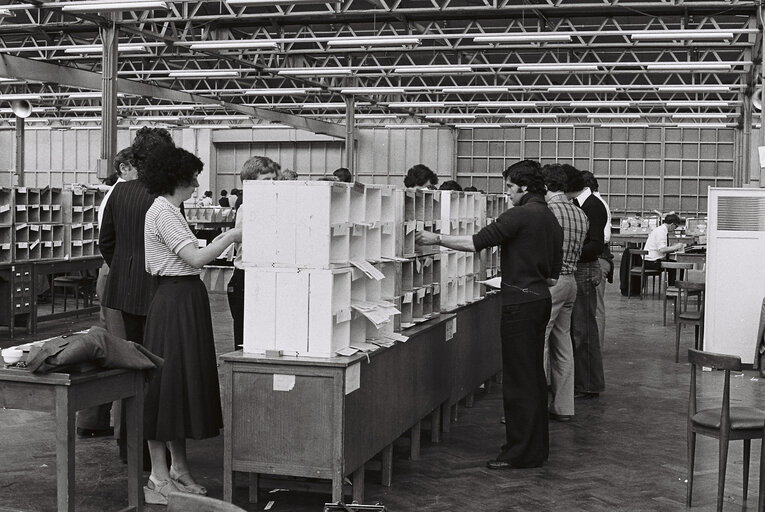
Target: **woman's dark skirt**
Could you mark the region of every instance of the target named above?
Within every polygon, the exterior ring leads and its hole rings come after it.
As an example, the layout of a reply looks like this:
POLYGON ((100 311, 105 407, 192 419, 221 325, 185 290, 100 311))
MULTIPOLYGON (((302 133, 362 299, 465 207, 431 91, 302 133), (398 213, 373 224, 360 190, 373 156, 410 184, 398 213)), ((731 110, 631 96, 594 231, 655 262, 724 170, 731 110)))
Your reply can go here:
POLYGON ((157 287, 147 316, 144 340, 144 347, 165 360, 162 369, 154 374, 146 389, 144 415, 144 437, 149 440, 166 441, 185 439, 201 439, 218 436, 223 425, 215 349, 208 295, 204 285, 198 275, 157 277, 157 287))

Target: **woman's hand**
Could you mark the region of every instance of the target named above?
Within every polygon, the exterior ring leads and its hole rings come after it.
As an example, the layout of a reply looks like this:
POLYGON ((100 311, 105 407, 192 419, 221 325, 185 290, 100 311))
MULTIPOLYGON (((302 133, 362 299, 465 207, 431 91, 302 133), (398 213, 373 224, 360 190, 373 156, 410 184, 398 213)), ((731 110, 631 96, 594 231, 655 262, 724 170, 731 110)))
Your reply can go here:
POLYGON ((234 228, 227 231, 222 234, 230 237, 229 243, 242 243, 242 228, 234 228))

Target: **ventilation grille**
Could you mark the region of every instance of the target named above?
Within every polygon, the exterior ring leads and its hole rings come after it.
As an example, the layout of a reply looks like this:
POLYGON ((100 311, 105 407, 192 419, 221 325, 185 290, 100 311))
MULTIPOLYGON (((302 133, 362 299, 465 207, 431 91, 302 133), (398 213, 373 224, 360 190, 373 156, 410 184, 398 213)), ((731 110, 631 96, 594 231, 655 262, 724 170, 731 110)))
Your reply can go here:
POLYGON ((717 230, 724 231, 765 231, 765 197, 742 197, 720 196, 718 200, 717 230))

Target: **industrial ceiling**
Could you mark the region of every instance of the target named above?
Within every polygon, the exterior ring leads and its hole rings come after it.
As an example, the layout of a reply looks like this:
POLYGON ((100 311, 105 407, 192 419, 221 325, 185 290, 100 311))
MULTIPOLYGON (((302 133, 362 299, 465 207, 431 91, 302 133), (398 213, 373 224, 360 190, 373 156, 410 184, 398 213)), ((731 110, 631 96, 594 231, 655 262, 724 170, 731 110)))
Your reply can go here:
POLYGON ((571 125, 752 127, 750 101, 758 105, 763 43, 760 1, 745 0, 598 0, 345 0, 337 2, 249 0, 77 0, 49 2, 8 0, 0 9, 0 126, 14 124, 8 100, 28 99, 35 109, 27 120, 34 125, 81 127, 98 125, 100 119, 104 40, 114 36, 118 42, 117 64, 118 118, 119 126, 153 124, 227 127, 282 124, 343 137, 344 125, 400 127, 418 126, 497 127, 520 125, 571 125))

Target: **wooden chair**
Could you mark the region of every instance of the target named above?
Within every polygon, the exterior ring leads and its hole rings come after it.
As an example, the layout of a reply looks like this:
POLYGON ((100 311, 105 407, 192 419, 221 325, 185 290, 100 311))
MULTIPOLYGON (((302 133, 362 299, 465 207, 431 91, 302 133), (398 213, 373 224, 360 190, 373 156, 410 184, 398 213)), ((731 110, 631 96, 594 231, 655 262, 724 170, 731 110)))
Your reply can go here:
POLYGON ((747 500, 751 439, 763 439, 765 420, 765 411, 750 407, 730 407, 730 371, 742 371, 741 358, 734 356, 717 354, 688 349, 688 360, 691 365, 690 391, 687 423, 688 445, 687 507, 691 507, 693 486, 696 435, 699 434, 719 439, 717 510, 722 512, 728 447, 730 441, 744 440, 743 483, 743 499, 747 500), (696 374, 698 365, 724 370, 724 383, 721 407, 697 410, 697 393, 696 374))
POLYGON ((678 289, 676 285, 669 285, 669 270, 676 269, 676 280, 683 280, 686 270, 693 269, 693 263, 683 263, 664 261, 661 263, 662 269, 662 275, 660 281, 661 285, 660 288, 663 288, 663 325, 667 326, 667 304, 670 299, 673 303, 673 314, 676 321, 678 310, 678 289))
POLYGON ((631 261, 630 268, 628 286, 628 300, 631 296, 631 287, 632 283, 631 277, 634 275, 640 275, 641 281, 641 286, 640 299, 642 300, 644 294, 647 290, 647 279, 652 277, 652 293, 656 292, 655 291, 656 278, 659 278, 661 274, 661 270, 647 269, 645 266, 645 257, 648 253, 646 250, 631 250, 630 256, 634 259, 637 255, 640 259, 640 263, 639 266, 635 260, 631 261))
POLYGON ((694 347, 699 350, 703 350, 704 318, 705 283, 701 282, 681 281, 675 281, 679 296, 683 300, 677 300, 676 327, 676 363, 679 363, 679 350, 681 329, 684 324, 694 325, 694 347), (697 299, 697 308, 695 311, 688 308, 688 300, 689 296, 695 296, 697 299))
POLYGON ((246 510, 227 502, 205 496, 186 493, 173 492, 168 497, 168 501, 167 512, 246 512, 246 510))
POLYGON ((67 297, 68 291, 72 291, 75 298, 75 310, 79 309, 79 300, 82 291, 84 306, 87 307, 90 305, 90 299, 95 289, 95 285, 97 278, 97 270, 92 271, 88 270, 57 277, 54 276, 51 283, 51 313, 55 311, 55 293, 57 288, 64 290, 64 301, 63 310, 67 311, 67 297))

